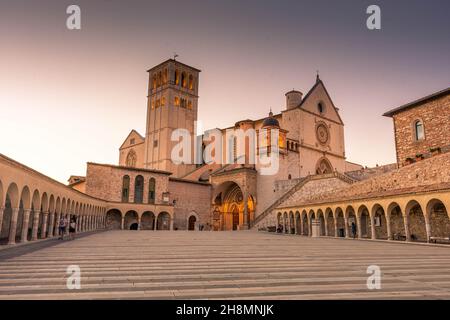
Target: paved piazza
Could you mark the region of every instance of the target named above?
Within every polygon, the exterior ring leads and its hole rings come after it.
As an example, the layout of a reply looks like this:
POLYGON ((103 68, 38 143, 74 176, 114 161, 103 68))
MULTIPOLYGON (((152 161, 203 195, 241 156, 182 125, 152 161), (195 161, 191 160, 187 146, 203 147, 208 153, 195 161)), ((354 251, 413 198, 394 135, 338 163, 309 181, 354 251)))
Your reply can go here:
POLYGON ((450 299, 450 248, 434 246, 327 238, 314 238, 249 231, 231 232, 106 231, 85 235, 74 241, 50 240, 0 251, 0 299, 205 299, 319 299, 412 298, 450 299), (80 290, 68 290, 66 286, 66 267, 73 264, 80 265, 82 274, 80 290), (383 274, 381 290, 367 290, 367 266, 374 264, 380 266, 383 274))

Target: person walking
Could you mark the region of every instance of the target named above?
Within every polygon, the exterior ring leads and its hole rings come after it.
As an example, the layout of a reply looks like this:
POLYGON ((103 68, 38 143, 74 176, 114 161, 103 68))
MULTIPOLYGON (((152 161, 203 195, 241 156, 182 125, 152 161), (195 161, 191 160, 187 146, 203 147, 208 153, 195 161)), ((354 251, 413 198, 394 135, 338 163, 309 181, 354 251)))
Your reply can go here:
POLYGON ((65 218, 63 216, 60 218, 59 225, 59 233, 60 235, 58 239, 63 240, 64 240, 65 228, 65 223, 66 225, 65 218))
POLYGON ((356 237, 356 225, 353 221, 351 225, 352 236, 353 234, 353 239, 357 238, 356 237))
POLYGON ((76 227, 76 219, 74 216, 71 220, 70 224, 69 225, 69 238, 70 240, 74 240, 75 239, 76 227))

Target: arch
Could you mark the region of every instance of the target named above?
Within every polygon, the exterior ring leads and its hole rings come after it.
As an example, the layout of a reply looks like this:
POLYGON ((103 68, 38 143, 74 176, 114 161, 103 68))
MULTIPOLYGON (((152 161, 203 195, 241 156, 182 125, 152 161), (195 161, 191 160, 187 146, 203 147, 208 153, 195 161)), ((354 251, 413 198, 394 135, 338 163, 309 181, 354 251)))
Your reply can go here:
POLYGON ((124 175, 122 179, 122 202, 129 202, 129 198, 130 182, 130 178, 128 175, 124 175))
POLYGON ((316 165, 316 174, 320 175, 324 174, 328 174, 333 172, 333 168, 330 162, 326 157, 323 157, 319 159, 316 165))
POLYGON ((146 211, 142 214, 141 219, 141 223, 140 229, 143 230, 155 230, 155 215, 153 212, 149 211, 146 211))
POLYGON ((428 240, 425 217, 421 206, 419 202, 415 200, 410 200, 407 204, 405 208, 405 215, 408 222, 409 233, 409 237, 411 241, 427 242, 428 240))
POLYGON ((174 73, 174 79, 175 85, 179 85, 180 83, 180 76, 179 71, 177 68, 174 73))
POLYGON ((106 221, 105 225, 106 229, 111 230, 120 230, 121 228, 122 218, 122 214, 120 210, 116 209, 111 209, 107 211, 106 216, 106 221))
POLYGON ((397 202, 393 202, 388 205, 387 210, 387 216, 389 221, 388 221, 390 228, 392 236, 392 239, 395 240, 401 241, 402 240, 406 240, 406 235, 404 221, 402 211, 400 206, 397 202))
POLYGON ((355 213, 355 209, 350 205, 348 205, 345 212, 346 221, 345 225, 346 231, 346 237, 351 237, 355 238, 358 237, 359 230, 357 224, 357 218, 355 213))
POLYGON ((196 225, 198 220, 196 216, 197 215, 191 214, 188 218, 187 224, 188 226, 188 230, 192 231, 196 230, 196 225))
POLYGON ((138 175, 135 179, 134 194, 134 203, 143 203, 143 197, 144 183, 144 179, 142 175, 138 175))
POLYGON ((283 222, 282 214, 283 213, 279 212, 277 214, 277 232, 282 232, 283 222))
POLYGON ((187 76, 186 72, 183 71, 181 75, 181 85, 183 88, 187 88, 187 76))
POLYGON ((450 221, 448 213, 448 209, 445 206, 443 202, 438 199, 434 198, 430 199, 426 205, 426 213, 429 221, 430 227, 430 237, 436 237, 444 238, 450 236, 450 221))
POLYGON ((301 216, 299 212, 297 211, 296 210, 295 217, 295 230, 297 235, 301 234, 301 216))
POLYGON ((317 212, 317 218, 319 222, 319 235, 321 236, 325 236, 326 234, 326 226, 325 217, 322 210, 320 209, 318 209, 317 212))
POLYGON ((149 187, 148 202, 149 204, 153 204, 155 203, 156 193, 156 181, 153 177, 149 179, 149 187))
POLYGON ((335 223, 332 209, 328 207, 328 208, 325 209, 325 217, 327 228, 327 235, 330 236, 335 236, 335 223))
POLYGON ((157 221, 157 230, 170 230, 171 218, 169 213, 165 212, 161 212, 158 214, 157 221))
POLYGON ((308 213, 307 215, 306 210, 303 210, 302 215, 302 222, 303 227, 302 234, 308 236, 310 234, 309 231, 309 224, 308 213))
POLYGON ((288 214, 289 213, 285 212, 283 214, 283 229, 284 233, 288 233, 289 231, 289 222, 288 218, 289 220, 288 214))
POLYGON ((194 79, 191 73, 189 76, 189 88, 190 90, 194 90, 194 79))
POLYGON ((340 237, 346 237, 347 235, 347 230, 346 226, 344 213, 342 208, 338 207, 337 207, 335 211, 335 216, 336 226, 337 236, 340 237))
POLYGON ((126 159, 126 166, 129 167, 136 167, 137 161, 137 156, 136 152, 132 149, 128 152, 126 159))
POLYGON ((369 213, 369 210, 366 205, 361 205, 358 209, 358 215, 359 225, 357 225, 358 231, 358 238, 372 238, 372 231, 371 233, 372 228, 371 217, 369 213))
POLYGON ((374 225, 373 229, 376 233, 372 237, 376 239, 381 239, 385 240, 389 239, 389 235, 388 228, 387 218, 385 210, 382 205, 381 205, 377 203, 372 206, 371 212, 372 220, 374 225))

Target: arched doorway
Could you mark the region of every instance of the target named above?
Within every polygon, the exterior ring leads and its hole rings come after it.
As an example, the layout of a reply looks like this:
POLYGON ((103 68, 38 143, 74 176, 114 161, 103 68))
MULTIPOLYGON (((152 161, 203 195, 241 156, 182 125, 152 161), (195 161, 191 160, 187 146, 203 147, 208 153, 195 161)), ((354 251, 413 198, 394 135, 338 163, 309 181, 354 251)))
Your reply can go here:
POLYGON ((130 230, 138 230, 138 223, 132 223, 130 226, 130 230))
POLYGON ((341 208, 337 208, 335 212, 336 220, 337 236, 340 237, 345 237, 346 235, 347 230, 345 224, 345 220, 343 211, 341 208))
POLYGON ((331 164, 328 159, 324 157, 319 160, 316 166, 316 174, 320 175, 324 174, 328 174, 333 172, 333 168, 332 168, 331 164))
POLYGON ((450 236, 450 221, 447 209, 441 201, 437 199, 433 199, 428 202, 426 210, 427 214, 429 218, 430 226, 430 236, 433 237, 445 238, 450 236))
POLYGON ((306 211, 303 211, 302 213, 303 229, 303 233, 301 234, 308 236, 309 234, 309 228, 308 217, 306 211))
POLYGON ((233 231, 238 230, 239 224, 240 224, 239 217, 239 210, 237 206, 235 204, 232 209, 232 229, 233 231))
POLYGON ((335 224, 332 210, 329 208, 328 207, 325 211, 325 218, 327 222, 327 235, 330 236, 335 236, 335 224))
POLYGON ((197 218, 193 215, 191 215, 188 220, 188 230, 190 231, 194 231, 195 229, 197 218))
POLYGON ((108 211, 106 215, 106 229, 109 230, 120 230, 121 228, 122 215, 120 211, 116 209, 112 209, 108 211))
POLYGON ((130 210, 125 214, 124 223, 124 229, 127 230, 137 230, 138 228, 137 226, 136 229, 132 229, 131 226, 135 224, 138 225, 138 215, 136 211, 130 210))
POLYGON ((371 225, 369 212, 367 207, 363 205, 364 206, 361 206, 359 210, 360 224, 360 234, 362 238, 371 238, 371 225))
POLYGON ((358 236, 358 229, 357 220, 354 208, 352 206, 348 206, 346 210, 347 221, 347 225, 345 227, 346 231, 346 235, 348 232, 348 236, 351 237, 357 238, 358 236))
POLYGON ((155 217, 154 213, 150 211, 147 211, 143 213, 141 217, 141 230, 155 230, 155 217))
POLYGON ((405 212, 409 221, 409 225, 410 241, 428 242, 427 235, 425 224, 425 219, 424 214, 420 205, 417 201, 413 200, 407 204, 405 212))
POLYGON ((157 219, 157 230, 170 230, 170 215, 166 212, 160 212, 157 219))
POLYGON ((392 238, 394 240, 405 241, 406 239, 405 229, 403 216, 400 207, 397 203, 394 202, 389 205, 387 211, 388 217, 389 215, 389 220, 392 238))
POLYGON ((377 204, 375 204, 372 209, 373 220, 375 233, 375 238, 378 239, 384 239, 384 240, 388 239, 387 225, 387 221, 386 216, 384 209, 381 205, 377 204))

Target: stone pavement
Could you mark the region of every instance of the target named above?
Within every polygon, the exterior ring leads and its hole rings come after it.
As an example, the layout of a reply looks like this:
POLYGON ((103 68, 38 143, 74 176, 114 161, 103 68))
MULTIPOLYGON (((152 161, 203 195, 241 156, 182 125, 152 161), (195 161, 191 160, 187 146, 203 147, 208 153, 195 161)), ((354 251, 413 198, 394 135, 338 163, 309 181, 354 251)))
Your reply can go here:
POLYGON ((109 231, 88 234, 74 241, 49 240, 35 245, 29 245, 0 251, 0 299, 212 299, 356 299, 405 298, 450 299, 450 248, 410 244, 307 237, 261 233, 253 231, 225 232, 151 231, 109 231), (66 267, 76 264, 81 267, 81 290, 68 290, 66 286, 66 267), (368 276, 366 272, 369 265, 378 265, 382 270, 381 290, 368 290, 366 283, 368 276))

